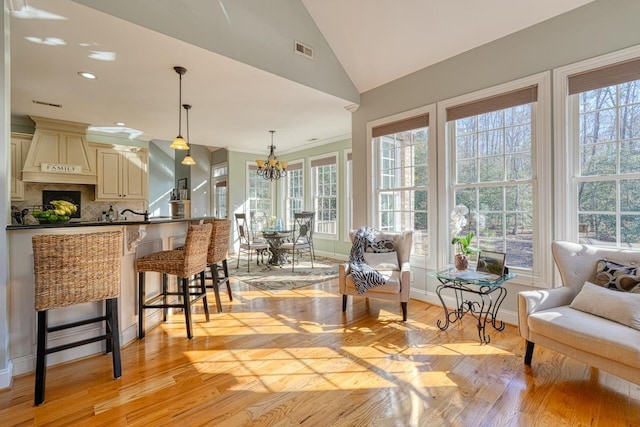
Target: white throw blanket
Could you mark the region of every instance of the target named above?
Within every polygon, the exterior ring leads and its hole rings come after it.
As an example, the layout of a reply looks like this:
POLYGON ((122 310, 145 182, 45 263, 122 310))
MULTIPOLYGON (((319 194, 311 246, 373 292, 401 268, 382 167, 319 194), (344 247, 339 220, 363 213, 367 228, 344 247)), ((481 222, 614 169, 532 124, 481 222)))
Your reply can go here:
POLYGON ((361 227, 355 234, 352 248, 350 254, 350 271, 356 289, 359 295, 374 287, 385 284, 386 280, 380 273, 364 262, 364 252, 368 246, 376 247, 375 238, 378 231, 370 227, 361 227))

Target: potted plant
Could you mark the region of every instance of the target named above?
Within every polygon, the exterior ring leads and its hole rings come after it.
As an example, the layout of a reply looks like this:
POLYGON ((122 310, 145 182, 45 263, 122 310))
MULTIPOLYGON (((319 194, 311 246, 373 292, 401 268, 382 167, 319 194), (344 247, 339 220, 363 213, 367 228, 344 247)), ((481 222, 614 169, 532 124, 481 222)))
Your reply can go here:
POLYGON ((457 205, 451 213, 451 218, 452 238, 451 243, 455 248, 455 257, 454 261, 456 269, 462 271, 468 269, 469 255, 479 252, 479 249, 471 246, 472 241, 475 234, 472 230, 465 235, 458 235, 467 224, 466 216, 469 212, 468 208, 463 205, 457 205))

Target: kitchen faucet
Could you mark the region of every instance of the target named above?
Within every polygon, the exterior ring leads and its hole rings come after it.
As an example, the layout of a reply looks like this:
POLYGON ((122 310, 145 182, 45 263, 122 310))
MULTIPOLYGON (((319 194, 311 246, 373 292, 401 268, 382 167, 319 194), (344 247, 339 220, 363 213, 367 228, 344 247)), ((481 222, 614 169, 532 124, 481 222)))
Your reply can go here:
POLYGON ((142 212, 136 212, 131 209, 125 209, 120 212, 120 215, 122 215, 128 212, 132 213, 133 214, 144 216, 144 221, 148 221, 149 219, 149 213, 148 211, 142 212))

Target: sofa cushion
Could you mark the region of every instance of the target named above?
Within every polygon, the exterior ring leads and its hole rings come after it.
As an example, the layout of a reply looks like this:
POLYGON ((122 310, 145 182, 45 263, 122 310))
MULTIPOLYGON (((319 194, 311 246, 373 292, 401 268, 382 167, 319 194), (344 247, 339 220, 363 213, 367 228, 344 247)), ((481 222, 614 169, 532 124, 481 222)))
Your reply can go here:
POLYGON ((616 290, 640 293, 640 277, 638 277, 638 269, 635 267, 622 264, 612 261, 603 259, 598 261, 596 269, 595 284, 608 288, 617 289, 616 290))
POLYGON ((598 316, 626 325, 635 329, 640 330, 640 294, 632 294, 604 288, 587 281, 569 306, 572 308, 598 316))
POLYGON ((365 248, 365 252, 373 253, 377 253, 390 252, 395 251, 395 236, 382 233, 378 233, 375 237, 374 241, 365 248))
MULTIPOLYGON (((396 294, 400 293, 401 288, 400 283, 400 271, 379 271, 385 279, 386 283, 381 285, 375 286, 366 292, 381 293, 396 294)), ((345 279, 346 285, 347 288, 356 289, 351 274, 348 274, 345 279)), ((367 293, 365 293, 361 296, 366 296, 367 293)))
POLYGON ((363 253, 365 263, 371 267, 376 270, 399 270, 399 265, 398 261, 397 252, 393 251, 391 252, 372 253, 366 252, 363 253))
POLYGON ((607 319, 589 314, 572 308, 567 305, 534 313, 528 316, 527 323, 531 333, 544 336, 582 351, 595 354, 605 358, 615 360, 635 368, 640 368, 640 331, 607 319))

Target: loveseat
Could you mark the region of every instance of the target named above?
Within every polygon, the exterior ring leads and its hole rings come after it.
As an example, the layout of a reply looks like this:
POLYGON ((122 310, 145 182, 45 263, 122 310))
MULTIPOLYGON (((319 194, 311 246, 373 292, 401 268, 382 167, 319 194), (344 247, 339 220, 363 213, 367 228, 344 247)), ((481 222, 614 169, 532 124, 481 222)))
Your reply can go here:
POLYGON ((519 333, 526 341, 525 365, 531 365, 534 345, 538 344, 640 385, 640 277, 640 250, 605 248, 582 244, 558 241, 552 243, 552 253, 560 274, 563 285, 559 288, 524 291, 518 294, 519 333))

